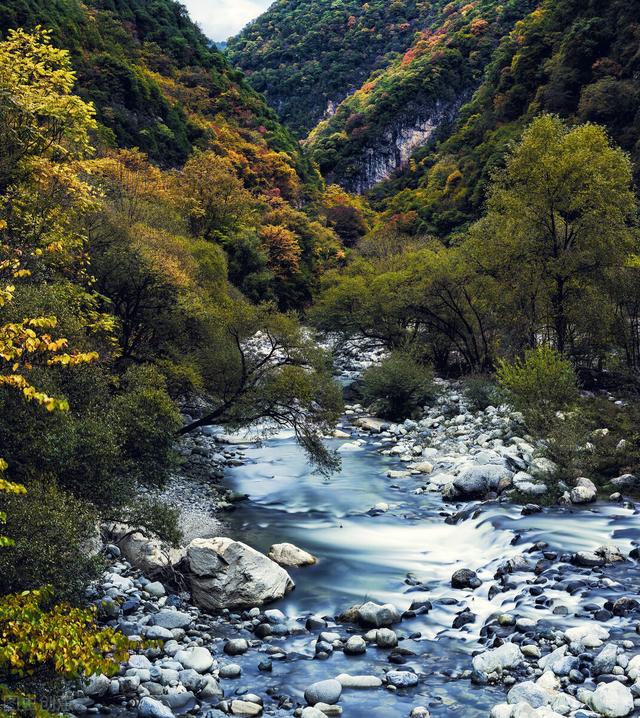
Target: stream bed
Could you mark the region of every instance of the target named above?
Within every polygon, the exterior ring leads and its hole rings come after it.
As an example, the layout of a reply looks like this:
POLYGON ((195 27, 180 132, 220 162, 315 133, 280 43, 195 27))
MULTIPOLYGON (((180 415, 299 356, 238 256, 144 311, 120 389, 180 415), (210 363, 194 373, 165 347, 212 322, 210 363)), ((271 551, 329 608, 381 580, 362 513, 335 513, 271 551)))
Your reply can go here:
MULTIPOLYGON (((547 621, 561 629, 593 619, 596 608, 624 596, 639 595, 640 570, 635 560, 597 570, 595 581, 590 570, 561 563, 557 581, 539 579, 529 570, 512 572, 508 583, 496 591, 495 573, 505 562, 539 550, 538 542, 546 542, 544 550, 560 556, 613 543, 626 555, 640 540, 638 516, 631 504, 596 503, 583 507, 556 507, 523 516, 521 507, 506 501, 447 504, 438 492, 415 493, 416 477, 390 479, 386 472, 400 468, 397 458, 381 455, 376 437, 369 437, 358 448, 342 451, 342 470, 328 479, 314 472, 292 436, 283 433, 261 444, 241 446, 246 464, 228 470, 226 485, 247 497, 228 516, 228 534, 266 553, 273 543, 291 542, 318 557, 318 565, 290 571, 297 588, 284 599, 269 607, 282 609, 291 625, 303 626, 306 615, 334 617, 351 606, 371 600, 407 610, 414 601, 430 600, 433 609, 395 626, 403 646, 412 652, 403 667, 420 675, 420 684, 413 689, 344 690, 340 703, 346 716, 357 718, 408 716, 413 706, 427 706, 432 716, 487 716, 492 706, 504 700, 504 688, 460 680, 461 672, 470 670, 472 653, 481 649, 482 627, 488 619, 506 611, 521 618, 547 621), (476 591, 451 588, 451 574, 460 567, 475 570, 483 583, 476 591), (471 611, 476 619, 458 629, 451 626, 462 611, 471 611), (567 579, 578 581, 577 590, 566 591, 567 579), (382 513, 371 509, 382 502, 390 507, 382 513)), ((243 685, 303 700, 304 689, 313 682, 335 677, 339 673, 383 675, 390 667, 388 652, 370 645, 363 656, 347 656, 337 650, 326 660, 314 659, 314 637, 303 633, 272 641, 286 649, 287 660, 274 660, 272 673, 259 672, 257 666, 264 654, 250 652, 242 657, 243 685)), ((627 617, 613 617, 605 624, 610 631, 635 641, 636 635, 627 617)), ((345 439, 330 442, 337 448, 345 445, 345 439)), ((348 418, 341 429, 352 431, 348 418)))

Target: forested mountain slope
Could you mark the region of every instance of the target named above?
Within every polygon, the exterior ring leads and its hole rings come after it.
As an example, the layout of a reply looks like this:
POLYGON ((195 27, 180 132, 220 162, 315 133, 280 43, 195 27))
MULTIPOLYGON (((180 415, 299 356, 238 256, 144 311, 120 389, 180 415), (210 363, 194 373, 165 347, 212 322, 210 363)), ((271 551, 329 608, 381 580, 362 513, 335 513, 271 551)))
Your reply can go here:
POLYGON ((305 173, 309 168, 303 167, 296 143, 261 97, 245 83, 240 73, 231 68, 221 52, 213 46, 189 17, 183 6, 170 0, 90 0, 84 4, 77 0, 23 0, 2 3, 0 7, 0 32, 19 27, 30 29, 38 25, 52 30, 54 44, 70 50, 77 75, 77 93, 85 99, 94 102, 100 127, 100 139, 105 146, 137 147, 165 167, 183 163, 194 146, 202 146, 215 134, 238 133, 242 140, 254 146, 288 153, 290 164, 305 173), (206 126, 201 117, 216 118, 216 126, 206 126))
POLYGON ((294 131, 311 130, 309 145, 325 176, 352 191, 365 191, 406 163, 414 150, 454 123, 459 109, 481 82, 486 65, 503 36, 511 31, 515 23, 535 7, 535 0, 511 0, 505 4, 491 0, 420 3, 324 3, 320 1, 308 3, 279 2, 230 43, 230 59, 246 71, 253 86, 263 91, 285 121, 292 123, 294 131))
POLYGON ((374 76, 339 106, 334 116, 318 125, 309 136, 309 145, 324 174, 332 181, 337 181, 348 189, 360 192, 367 190, 407 162, 414 150, 452 126, 462 105, 469 100, 482 79, 485 68, 501 39, 534 4, 531 0, 514 0, 501 4, 491 0, 481 0, 475 3, 453 2, 444 6, 418 36, 407 52, 382 72, 374 76))
POLYGON ((248 81, 257 90, 265 93, 271 105, 277 109, 283 121, 297 134, 304 136, 348 95, 357 90, 373 71, 381 70, 407 50, 417 32, 423 29, 448 0, 421 2, 417 0, 373 0, 366 2, 359 0, 312 0, 279 0, 237 36, 229 41, 228 51, 231 61, 246 72, 248 81))
POLYGON ((483 204, 489 179, 494 169, 501 165, 507 145, 519 137, 524 127, 541 111, 556 113, 572 122, 595 122, 605 126, 614 141, 631 154, 636 173, 640 156, 640 51, 640 24, 637 3, 569 0, 546 0, 502 40, 493 57, 482 85, 473 99, 462 111, 454 132, 434 150, 430 147, 418 151, 414 162, 406 166, 399 180, 382 184, 375 192, 379 198, 385 198, 388 215, 412 213, 414 230, 445 236, 477 217, 483 204))

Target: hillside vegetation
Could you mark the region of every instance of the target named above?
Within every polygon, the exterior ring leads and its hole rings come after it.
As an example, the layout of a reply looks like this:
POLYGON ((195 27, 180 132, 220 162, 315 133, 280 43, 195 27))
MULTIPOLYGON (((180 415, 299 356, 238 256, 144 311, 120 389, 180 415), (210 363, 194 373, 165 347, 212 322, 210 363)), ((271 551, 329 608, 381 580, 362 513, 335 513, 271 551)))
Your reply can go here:
POLYGON ((414 0, 374 0, 364 3, 360 0, 345 0, 341 2, 330 0, 279 0, 238 35, 230 40, 227 49, 231 61, 245 72, 251 86, 264 93, 272 107, 276 108, 284 123, 300 136, 305 136, 327 112, 360 87, 372 72, 383 69, 393 60, 402 55, 411 44, 415 35, 431 22, 445 1, 425 2, 414 0))
POLYGON ((640 88, 638 81, 640 24, 634 7, 624 2, 578 2, 574 0, 544 0, 539 7, 505 36, 493 56, 481 86, 471 102, 463 108, 453 132, 436 147, 419 150, 398 181, 386 183, 375 190, 390 216, 398 212, 416 212, 415 230, 447 236, 479 215, 492 171, 501 165, 508 145, 519 137, 526 124, 542 111, 556 113, 572 122, 596 122, 606 127, 613 140, 631 154, 636 178, 640 160, 639 130, 640 88))
POLYGON ((450 131, 463 104, 469 100, 482 79, 484 71, 501 39, 535 4, 527 0, 511 0, 503 4, 490 0, 481 0, 475 3, 455 2, 446 4, 431 17, 404 53, 379 72, 371 76, 359 89, 340 104, 332 117, 320 123, 309 135, 308 144, 324 175, 351 190, 366 190, 407 162, 412 150, 412 134, 417 131, 419 140, 416 146, 450 131), (389 160, 378 169, 375 161, 390 155, 389 160))

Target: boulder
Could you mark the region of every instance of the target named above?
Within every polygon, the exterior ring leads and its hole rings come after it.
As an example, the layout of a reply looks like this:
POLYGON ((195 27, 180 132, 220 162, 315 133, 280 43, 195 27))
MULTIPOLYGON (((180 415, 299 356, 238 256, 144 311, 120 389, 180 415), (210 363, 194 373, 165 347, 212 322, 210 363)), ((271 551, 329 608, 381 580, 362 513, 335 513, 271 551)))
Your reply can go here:
POLYGON ((224 647, 224 653, 231 656, 241 655, 247 652, 249 648, 249 645, 247 640, 243 638, 239 638, 235 639, 232 639, 227 642, 224 647))
POLYGON ((571 503, 576 504, 583 504, 595 502, 597 498, 597 488, 591 480, 587 478, 582 477, 577 480, 575 487, 570 492, 571 503))
POLYGON ((594 675, 608 674, 612 673, 614 668, 617 664, 617 646, 612 643, 607 643, 594 658, 593 665, 593 671, 594 675))
POLYGON ((261 715, 263 710, 261 705, 244 700, 238 699, 231 700, 230 710, 232 715, 241 716, 257 716, 261 715))
POLYGON ((507 668, 511 668, 520 664, 524 658, 519 646, 513 643, 506 643, 501 646, 478 655, 474 656, 472 660, 473 669, 478 672, 488 674, 507 668))
POLYGON ((615 545, 603 545, 592 551, 579 551, 574 556, 574 563, 580 566, 589 567, 601 566, 624 561, 626 559, 615 545))
POLYGON ((140 701, 138 708, 138 716, 141 718, 174 718, 174 715, 170 708, 159 701, 145 695, 140 701))
POLYGON ((400 688, 401 687, 412 687, 418 684, 420 678, 415 673, 408 671, 389 671, 386 675, 386 682, 390 685, 400 688))
POLYGON ((492 491, 497 491, 499 486, 505 487, 511 483, 513 473, 503 466, 494 464, 484 464, 482 465, 473 465, 463 468, 458 475, 454 478, 452 483, 458 498, 470 499, 475 498, 482 498, 488 493, 492 491))
POLYGON ((566 640, 573 644, 577 644, 579 649, 590 648, 600 647, 604 641, 609 639, 609 631, 596 623, 589 623, 573 627, 566 630, 564 635, 566 640))
POLYGON ((640 677, 640 654, 639 654, 631 658, 627 666, 627 674, 632 681, 637 681, 640 677))
POLYGON ((203 608, 216 611, 228 608, 245 608, 257 606, 279 599, 294 588, 294 583, 288 573, 272 560, 245 544, 225 537, 208 539, 196 538, 188 546, 184 563, 194 602, 203 608))
POLYGON ((398 638, 396 633, 392 629, 386 628, 381 628, 375 631, 375 643, 379 648, 388 649, 394 649, 398 644, 398 638))
POLYGON ((474 590, 482 585, 482 583, 475 572, 469 569, 463 569, 465 568, 455 571, 451 578, 451 587, 460 589, 469 588, 474 590))
POLYGON ((193 617, 186 613, 178 611, 163 609, 153 616, 153 624, 171 630, 177 628, 187 628, 193 621, 193 617))
POLYGON ((633 696, 629 688, 616 681, 608 683, 600 683, 590 697, 589 702, 593 710, 606 718, 622 718, 633 712, 634 708, 633 696))
POLYGON ((376 676, 370 675, 352 675, 344 673, 339 675, 335 678, 342 686, 344 688, 350 688, 363 689, 376 688, 382 686, 382 680, 376 676))
POLYGON ((99 698, 105 696, 109 690, 112 681, 104 674, 96 674, 91 677, 85 687, 84 690, 85 695, 95 698, 99 698))
POLYGON ((174 551, 168 550, 162 543, 159 538, 147 535, 142 530, 137 530, 125 524, 117 524, 108 528, 108 534, 120 551, 122 556, 133 566, 142 571, 145 575, 153 577, 158 575, 170 566, 172 562, 179 560, 179 555, 174 551))
POLYGON ((354 422, 356 426, 372 433, 380 433, 389 427, 389 423, 377 418, 371 417, 360 417, 354 422))
POLYGON ((531 681, 526 681, 522 683, 514 685, 509 691, 507 695, 507 702, 511 704, 526 703, 533 708, 538 708, 549 704, 551 700, 550 694, 542 687, 531 681))
POLYGON ((212 667, 214 660, 209 650, 203 647, 194 647, 184 650, 179 650, 175 655, 174 659, 186 669, 192 669, 200 673, 205 673, 212 667))
POLYGON ((290 567, 301 567, 313 565, 318 562, 316 557, 291 543, 272 544, 267 557, 281 566, 290 567))
POLYGON ((312 706, 308 706, 303 709, 301 714, 301 718, 326 718, 326 716, 323 712, 316 708, 312 706))
POLYGON ((337 703, 342 693, 342 685, 337 679, 329 679, 312 684, 305 690, 304 695, 305 699, 309 705, 314 706, 318 703, 323 703, 333 705, 337 703))
POLYGON ((344 647, 344 651, 345 655, 349 655, 353 656, 365 654, 366 650, 366 643, 364 639, 360 636, 354 635, 349 638, 346 643, 344 647))
POLYGON ((426 462, 421 462, 410 465, 412 469, 419 472, 423 474, 431 474, 434 468, 432 463, 424 461, 426 462))
POLYGON ((155 582, 150 582, 144 585, 144 590, 152 596, 157 598, 166 595, 166 590, 163 584, 159 581, 153 581, 155 582))
POLYGON ((391 625, 400 622, 401 618, 399 610, 392 604, 387 604, 381 605, 370 601, 358 607, 357 614, 359 622, 366 626, 383 627, 391 625))
POLYGON ((632 489, 640 487, 640 482, 638 481, 638 477, 632 474, 624 474, 611 480, 611 484, 617 488, 622 489, 632 489))

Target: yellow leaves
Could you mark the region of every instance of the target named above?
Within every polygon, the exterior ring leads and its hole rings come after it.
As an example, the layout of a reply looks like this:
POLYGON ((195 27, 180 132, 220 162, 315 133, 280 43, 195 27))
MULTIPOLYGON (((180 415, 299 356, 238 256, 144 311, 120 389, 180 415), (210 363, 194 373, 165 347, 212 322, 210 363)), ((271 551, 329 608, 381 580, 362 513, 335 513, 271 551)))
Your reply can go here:
MULTIPOLYGON (((4 479, 3 474, 8 468, 8 464, 4 459, 0 458, 0 493, 7 493, 17 495, 26 494, 26 489, 23 485, 4 479)), ((4 548, 13 545, 13 541, 5 536, 0 535, 0 548, 4 548)), ((5 524, 7 519, 5 512, 0 511, 0 524, 5 524)))
POLYGON ((48 365, 76 366, 82 364, 90 363, 98 360, 100 355, 96 352, 84 352, 86 353, 64 354, 55 356, 48 361, 48 365))
POLYGON ((71 94, 75 79, 68 52, 51 46, 51 33, 38 27, 31 34, 21 30, 10 30, 5 41, 0 43, 0 87, 3 91, 2 96, 11 99, 2 101, 3 122, 0 128, 0 143, 4 151, 0 161, 0 176, 12 176, 18 164, 28 163, 32 157, 43 155, 54 157, 69 157, 80 156, 90 150, 88 132, 97 126, 94 118, 95 112, 92 105, 71 94))
POLYGON ((45 589, 6 596, 0 600, 0 668, 19 676, 30 673, 44 664, 63 676, 74 677, 96 673, 114 674, 118 669, 119 662, 127 659, 131 644, 128 638, 111 628, 99 628, 96 623, 96 613, 94 609, 78 609, 65 604, 58 604, 48 611, 43 610, 41 604, 51 598, 51 590, 45 589))
MULTIPOLYGON (((24 494, 26 493, 26 489, 23 485, 16 483, 8 481, 0 477, 0 492, 9 493, 17 495, 24 494)), ((2 460, 4 464, 5 468, 7 467, 7 463, 2 460)))

